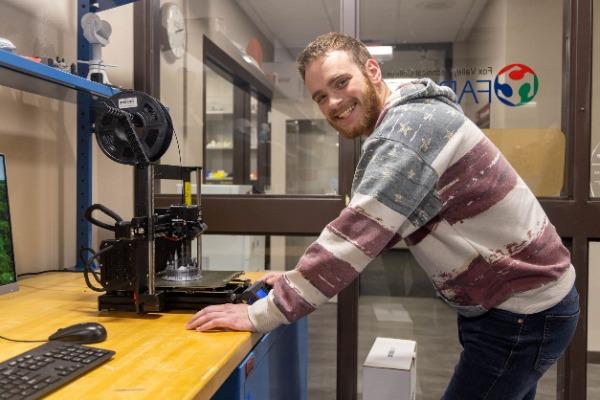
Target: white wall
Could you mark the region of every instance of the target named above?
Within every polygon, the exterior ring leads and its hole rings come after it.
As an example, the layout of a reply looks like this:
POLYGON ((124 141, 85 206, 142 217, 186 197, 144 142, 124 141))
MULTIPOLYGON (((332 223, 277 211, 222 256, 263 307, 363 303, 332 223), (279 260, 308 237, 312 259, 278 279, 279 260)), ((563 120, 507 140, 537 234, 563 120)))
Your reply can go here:
MULTIPOLYGON (((75 265, 76 229, 75 217, 76 203, 76 105, 0 86, 0 152, 7 155, 9 192, 13 227, 15 255, 18 273, 69 267, 75 265)), ((11 39, 20 54, 64 57, 69 64, 76 59, 76 25, 77 2, 73 0, 60 0, 49 2, 30 0, 5 0, 0 7, 0 36, 11 39)), ((101 201, 120 212, 127 212, 131 204, 131 186, 128 174, 97 151, 94 157, 93 201, 101 201), (121 191, 106 192, 105 187, 120 187, 121 191)), ((127 5, 114 14, 115 37, 119 37, 119 48, 114 47, 106 51, 105 62, 119 64, 122 68, 112 73, 114 83, 131 86, 131 69, 128 44, 132 41, 131 30, 121 35, 117 27, 131 27, 131 7, 127 5)))

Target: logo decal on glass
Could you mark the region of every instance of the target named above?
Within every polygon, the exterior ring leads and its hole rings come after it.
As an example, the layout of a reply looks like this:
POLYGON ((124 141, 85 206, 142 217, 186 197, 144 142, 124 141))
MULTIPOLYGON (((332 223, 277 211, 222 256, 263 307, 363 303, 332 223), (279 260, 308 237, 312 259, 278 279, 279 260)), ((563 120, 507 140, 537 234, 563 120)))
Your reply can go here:
POLYGON ((496 76, 494 83, 494 91, 499 101, 506 105, 513 107, 517 107, 528 103, 533 100, 537 93, 539 88, 539 80, 535 72, 529 66, 522 64, 510 64, 501 69, 496 76))

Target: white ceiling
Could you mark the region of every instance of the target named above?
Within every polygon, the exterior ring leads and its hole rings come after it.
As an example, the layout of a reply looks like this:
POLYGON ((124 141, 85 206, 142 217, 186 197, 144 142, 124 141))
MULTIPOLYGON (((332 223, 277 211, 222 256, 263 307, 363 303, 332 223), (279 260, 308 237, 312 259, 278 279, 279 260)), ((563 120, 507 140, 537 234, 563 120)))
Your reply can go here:
POLYGON ((267 38, 275 38, 284 48, 302 48, 311 40, 321 33, 339 30, 339 0, 235 0, 267 38))
MULTIPOLYGON (((488 0, 361 0, 360 5, 360 37, 362 41, 383 44, 453 42, 462 40, 467 37, 469 32, 488 0)), ((319 34, 339 30, 339 0, 236 0, 239 5, 256 25, 267 37, 275 39, 283 47, 290 49, 302 48, 319 34)))

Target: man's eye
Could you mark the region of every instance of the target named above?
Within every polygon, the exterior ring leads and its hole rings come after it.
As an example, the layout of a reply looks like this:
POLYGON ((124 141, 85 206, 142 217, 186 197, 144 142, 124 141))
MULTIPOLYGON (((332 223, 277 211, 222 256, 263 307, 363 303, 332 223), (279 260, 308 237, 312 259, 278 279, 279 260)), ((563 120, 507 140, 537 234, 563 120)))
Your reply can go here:
POLYGON ((348 78, 342 78, 336 82, 336 88, 340 88, 344 87, 347 83, 348 82, 348 78))
POLYGON ((320 96, 316 98, 316 102, 319 104, 320 104, 325 100, 326 96, 320 96))

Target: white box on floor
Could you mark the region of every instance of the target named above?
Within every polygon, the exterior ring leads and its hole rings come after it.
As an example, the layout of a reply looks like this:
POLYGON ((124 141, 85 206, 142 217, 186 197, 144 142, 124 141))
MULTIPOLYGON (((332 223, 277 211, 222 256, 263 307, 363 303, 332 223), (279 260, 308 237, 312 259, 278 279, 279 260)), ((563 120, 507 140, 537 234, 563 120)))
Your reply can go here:
POLYGON ((362 400, 414 400, 416 396, 416 341, 377 337, 363 365, 362 400))

